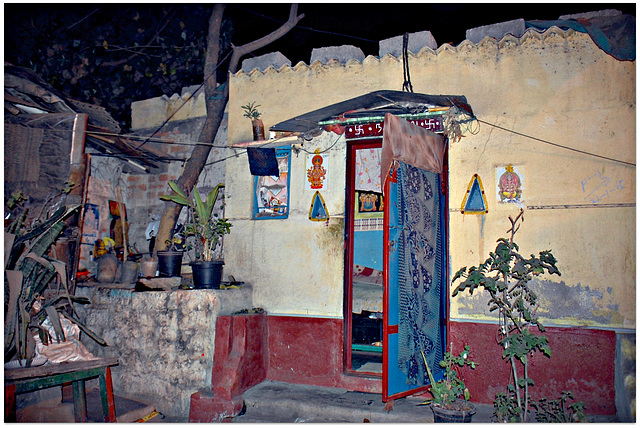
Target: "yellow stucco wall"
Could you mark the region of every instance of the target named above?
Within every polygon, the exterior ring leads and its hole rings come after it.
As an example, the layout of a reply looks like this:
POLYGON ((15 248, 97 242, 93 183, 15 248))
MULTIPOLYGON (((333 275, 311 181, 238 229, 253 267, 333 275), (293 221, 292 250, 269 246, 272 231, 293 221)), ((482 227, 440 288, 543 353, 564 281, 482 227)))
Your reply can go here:
MULTIPOLYGON (((498 203, 496 192, 497 168, 512 164, 518 168, 524 179, 525 222, 516 237, 524 256, 550 248, 558 260, 562 277, 551 277, 542 285, 540 313, 547 323, 635 328, 635 167, 581 154, 475 122, 464 138, 450 147, 450 259, 452 271, 482 262, 508 228, 507 215, 517 215, 518 207, 498 203), (459 208, 473 173, 480 174, 487 196, 489 212, 482 221, 478 216, 460 214, 459 208), (598 187, 599 204, 610 204, 611 208, 574 207, 592 203, 587 195, 598 187)), ((465 95, 479 120, 564 146, 635 163, 635 62, 619 61, 597 48, 588 35, 553 28, 541 35, 530 30, 521 38, 486 39, 476 46, 467 40, 456 47, 444 44, 435 52, 427 48, 410 58, 410 76, 415 93, 465 95)), ((307 220, 313 191, 304 190, 304 153, 293 155, 291 171, 291 213, 288 220, 251 221, 250 190, 253 182, 245 155, 227 161, 227 214, 235 224, 232 233, 225 240, 225 268, 255 285, 254 303, 273 313, 342 316, 343 270, 342 217, 344 209, 345 145, 342 138, 330 153, 330 189, 322 193, 332 216, 329 226, 307 220)), ((362 62, 316 64, 238 73, 230 78, 229 145, 251 140, 251 128, 240 107, 254 100, 260 105, 266 127, 301 114, 377 90, 401 90, 403 81, 402 60, 388 55, 381 59, 368 57, 362 62)), ((475 298, 452 298, 451 313, 452 318, 489 319, 485 304, 475 298)), ((336 133, 324 133, 309 144, 324 149, 335 142, 336 133)))

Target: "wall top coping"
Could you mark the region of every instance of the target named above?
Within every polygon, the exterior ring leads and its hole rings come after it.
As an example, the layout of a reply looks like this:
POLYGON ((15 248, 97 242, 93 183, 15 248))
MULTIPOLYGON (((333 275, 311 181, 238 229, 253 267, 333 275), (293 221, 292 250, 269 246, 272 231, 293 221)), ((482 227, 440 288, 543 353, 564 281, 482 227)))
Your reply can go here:
MULTIPOLYGON (((469 40, 465 40, 456 46, 446 43, 442 45, 435 50, 425 46, 416 54, 409 52, 409 57, 422 57, 428 55, 438 55, 446 51, 455 53, 466 52, 470 49, 477 49, 491 45, 495 48, 501 48, 515 43, 519 45, 535 40, 541 42, 558 36, 567 39, 574 37, 585 37, 590 40, 592 39, 586 34, 578 32, 572 29, 564 30, 555 26, 553 26, 541 32, 533 28, 528 28, 521 37, 516 37, 510 34, 505 34, 499 41, 495 38, 487 36, 482 39, 478 43, 474 43, 469 40)), ((258 69, 254 69, 249 71, 241 70, 232 75, 238 77, 244 75, 253 76, 257 73, 265 75, 282 73, 288 71, 301 71, 316 70, 328 67, 340 67, 344 68, 359 64, 365 64, 387 60, 401 61, 401 57, 396 57, 389 53, 380 58, 370 55, 360 61, 352 59, 345 63, 335 60, 324 63, 317 60, 308 65, 301 61, 292 67, 285 65, 277 69, 271 65, 262 71, 258 69)))

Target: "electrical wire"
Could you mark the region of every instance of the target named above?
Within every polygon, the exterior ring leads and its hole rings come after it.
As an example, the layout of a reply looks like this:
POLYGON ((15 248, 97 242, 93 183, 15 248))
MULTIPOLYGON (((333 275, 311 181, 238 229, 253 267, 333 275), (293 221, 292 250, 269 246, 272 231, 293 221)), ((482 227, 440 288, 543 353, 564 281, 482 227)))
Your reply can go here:
POLYGON ((596 157, 615 162, 635 167, 637 165, 634 163, 628 162, 592 153, 570 147, 555 143, 542 139, 525 134, 512 130, 484 121, 480 119, 476 118, 477 121, 496 128, 524 137, 532 139, 546 144, 576 152, 587 155, 596 157))
MULTIPOLYGON (((314 29, 314 28, 297 25, 294 27, 297 29, 302 29, 315 32, 345 37, 363 41, 377 44, 380 42, 355 36, 348 35, 340 33, 314 29)), ((284 25, 285 21, 273 18, 239 6, 236 4, 231 5, 236 8, 255 15, 284 25)))
MULTIPOLYGON (((342 136, 343 135, 338 135, 337 139, 334 142, 331 146, 323 150, 318 152, 318 154, 321 154, 326 152, 332 149, 338 142, 342 136)), ((297 148, 296 149, 300 150, 309 154, 316 154, 316 152, 311 152, 305 149, 302 146, 297 148)))
MULTIPOLYGON (((242 152, 238 153, 237 152, 232 155, 205 164, 204 166, 207 166, 222 162, 234 157, 238 157, 243 154, 247 153, 247 148, 239 148, 231 146, 225 146, 225 148, 237 150, 242 150, 242 152)), ((255 146, 250 147, 252 148, 264 148, 264 146, 271 144, 287 137, 283 136, 270 140, 269 140, 262 144, 255 146)))

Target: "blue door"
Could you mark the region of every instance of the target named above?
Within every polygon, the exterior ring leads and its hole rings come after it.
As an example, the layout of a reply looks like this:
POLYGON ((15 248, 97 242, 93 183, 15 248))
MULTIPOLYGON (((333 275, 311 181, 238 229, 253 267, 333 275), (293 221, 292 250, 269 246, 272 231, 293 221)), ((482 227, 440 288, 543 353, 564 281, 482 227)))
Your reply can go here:
POLYGON ((446 347, 445 324, 447 261, 445 228, 445 198, 441 191, 441 179, 440 174, 420 169, 399 161, 394 161, 385 184, 384 271, 384 294, 383 303, 385 316, 383 332, 383 401, 407 396, 425 389, 430 384, 424 364, 423 354, 437 381, 443 377, 443 369, 438 366, 446 347))

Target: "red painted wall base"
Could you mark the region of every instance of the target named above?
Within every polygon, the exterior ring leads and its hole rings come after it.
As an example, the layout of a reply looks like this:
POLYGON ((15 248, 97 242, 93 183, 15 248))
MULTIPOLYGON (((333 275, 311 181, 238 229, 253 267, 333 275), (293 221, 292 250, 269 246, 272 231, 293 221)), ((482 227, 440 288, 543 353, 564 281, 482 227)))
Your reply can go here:
POLYGON ((362 392, 381 393, 381 378, 376 378, 346 375, 344 371, 343 356, 343 320, 330 318, 315 318, 280 316, 269 316, 269 367, 267 378, 271 380, 297 384, 306 384, 319 386, 343 388, 362 392))
POLYGON ((221 316, 217 318, 216 325, 215 350, 211 389, 201 390, 191 395, 189 422, 213 422, 220 421, 225 418, 238 415, 242 408, 242 393, 265 380, 268 366, 268 352, 266 348, 268 341, 267 318, 266 314, 253 314, 247 315, 221 316))
MULTIPOLYGON (((219 316, 216 327, 215 354, 211 389, 195 392, 191 397, 190 422, 213 422, 239 414, 242 407, 242 393, 265 380, 347 389, 362 392, 381 393, 381 378, 345 375, 343 364, 343 323, 342 319, 259 315, 219 316)), ((531 360, 530 375, 536 382, 530 393, 535 400, 544 397, 557 399, 562 391, 571 390, 576 400, 585 402, 587 414, 596 415, 612 415, 616 413, 614 380, 615 376, 615 332, 580 328, 547 328, 546 332, 552 351, 551 360, 538 352, 531 360)), ((509 366, 501 357, 501 350, 495 340, 497 326, 493 324, 466 322, 451 322, 448 338, 454 345, 454 352, 459 352, 466 344, 471 347, 471 359, 477 363, 476 369, 464 368, 461 373, 469 389, 474 402, 492 404, 497 392, 505 392, 510 375, 509 366)))
MULTIPOLYGON (((535 386, 529 391, 532 398, 537 400, 543 397, 550 399, 557 399, 563 391, 571 391, 576 401, 585 402, 587 414, 598 415, 612 415, 616 413, 615 400, 615 356, 616 332, 581 328, 561 328, 547 327, 545 333, 552 351, 551 359, 538 352, 530 360, 530 370, 529 377, 535 381, 535 386)), ((461 373, 471 394, 471 400, 479 403, 492 404, 497 393, 506 391, 506 386, 510 379, 510 364, 502 358, 502 350, 496 342, 497 324, 465 322, 451 322, 448 343, 453 343, 454 353, 460 352, 466 344, 470 346, 470 358, 477 363, 475 370, 465 367, 461 373)))

